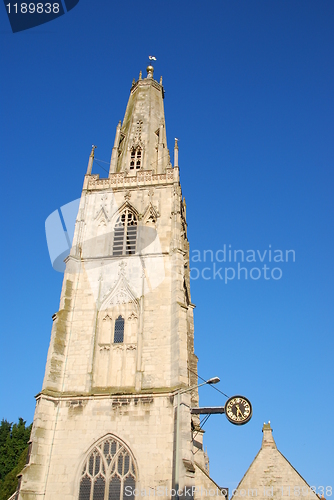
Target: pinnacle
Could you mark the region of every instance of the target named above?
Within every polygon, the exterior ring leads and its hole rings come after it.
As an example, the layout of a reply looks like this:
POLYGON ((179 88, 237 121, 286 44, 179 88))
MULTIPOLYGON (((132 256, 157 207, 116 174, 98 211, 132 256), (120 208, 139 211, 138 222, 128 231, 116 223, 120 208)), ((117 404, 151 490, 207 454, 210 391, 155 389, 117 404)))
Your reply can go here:
POLYGON ((276 448, 276 446, 272 433, 272 429, 270 423, 270 421, 268 421, 267 425, 265 422, 263 425, 262 431, 263 433, 262 448, 276 448))

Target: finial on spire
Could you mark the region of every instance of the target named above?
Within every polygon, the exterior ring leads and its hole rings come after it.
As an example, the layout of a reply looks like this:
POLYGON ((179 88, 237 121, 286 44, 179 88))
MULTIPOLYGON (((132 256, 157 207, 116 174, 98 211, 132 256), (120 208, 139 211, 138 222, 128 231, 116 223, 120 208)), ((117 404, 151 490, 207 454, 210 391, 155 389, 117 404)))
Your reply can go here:
POLYGON ((147 69, 147 78, 153 78, 153 75, 154 69, 152 65, 148 65, 146 69, 147 69))
POLYGON ((142 72, 140 69, 139 76, 139 80, 143 79, 142 78, 142 72))
POLYGON ((155 61, 157 60, 155 56, 149 55, 148 58, 150 62, 147 68, 147 78, 153 78, 153 75, 154 69, 151 63, 151 61, 155 61))
POLYGON ((93 145, 92 144, 92 148, 91 153, 89 159, 87 170, 87 171, 86 175, 91 175, 92 169, 94 158, 94 153, 97 146, 93 145))

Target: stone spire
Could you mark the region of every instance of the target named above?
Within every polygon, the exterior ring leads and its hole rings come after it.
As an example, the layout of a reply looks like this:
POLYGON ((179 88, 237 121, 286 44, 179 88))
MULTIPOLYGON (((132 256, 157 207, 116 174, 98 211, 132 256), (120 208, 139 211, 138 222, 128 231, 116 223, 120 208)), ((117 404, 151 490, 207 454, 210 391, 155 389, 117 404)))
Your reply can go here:
POLYGON ((165 118, 163 101, 164 91, 161 78, 160 83, 153 78, 154 69, 151 63, 147 68, 147 78, 139 78, 132 86, 128 103, 122 125, 117 127, 109 174, 123 172, 129 176, 136 176, 138 171, 148 170, 154 173, 165 173, 167 166, 171 167, 167 146, 165 118))
POLYGON ((123 123, 117 124, 109 177, 100 179, 98 174, 91 175, 94 157, 94 145, 90 156, 74 232, 72 250, 67 258, 59 310, 53 317, 53 325, 42 391, 38 395, 31 440, 29 460, 22 471, 18 500, 36 499, 51 500, 63 498, 65 492, 66 500, 123 500, 125 495, 133 498, 137 491, 155 494, 162 485, 169 498, 176 490, 181 500, 194 491, 211 491, 218 487, 208 476, 208 459, 202 448, 203 432, 199 425, 199 417, 191 414, 190 408, 198 404, 197 379, 197 357, 194 351, 193 305, 191 301, 189 269, 189 244, 187 236, 186 208, 183 200, 178 165, 172 167, 167 149, 162 84, 155 81, 153 66, 149 65, 146 76, 133 83, 123 123))

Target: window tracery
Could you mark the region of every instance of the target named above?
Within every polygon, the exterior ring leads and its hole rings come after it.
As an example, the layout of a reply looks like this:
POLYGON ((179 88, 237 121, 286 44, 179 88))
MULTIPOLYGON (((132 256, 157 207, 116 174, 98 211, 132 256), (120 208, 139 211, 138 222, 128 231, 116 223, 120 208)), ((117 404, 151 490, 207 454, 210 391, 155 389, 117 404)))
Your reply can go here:
POLYGON ((79 500, 122 500, 125 498, 133 499, 137 475, 134 459, 130 451, 119 441, 115 438, 110 436, 95 447, 86 460, 83 467, 80 480, 79 496, 79 500))
POLYGON ((115 226, 113 248, 113 256, 122 255, 131 255, 135 254, 136 249, 137 227, 137 218, 135 214, 127 207, 119 216, 116 222, 115 226))
POLYGON ((136 148, 132 148, 131 152, 130 163, 130 170, 134 170, 135 169, 137 170, 141 168, 142 156, 142 150, 139 146, 136 148))

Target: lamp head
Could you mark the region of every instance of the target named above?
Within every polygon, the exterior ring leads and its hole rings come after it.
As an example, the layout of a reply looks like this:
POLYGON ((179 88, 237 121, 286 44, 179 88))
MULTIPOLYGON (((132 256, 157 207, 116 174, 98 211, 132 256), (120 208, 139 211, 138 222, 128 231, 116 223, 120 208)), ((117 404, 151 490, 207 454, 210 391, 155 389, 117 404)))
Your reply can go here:
POLYGON ((214 378, 210 378, 209 381, 208 379, 206 383, 209 384, 215 384, 219 382, 220 382, 220 378, 218 377, 212 377, 214 378))

